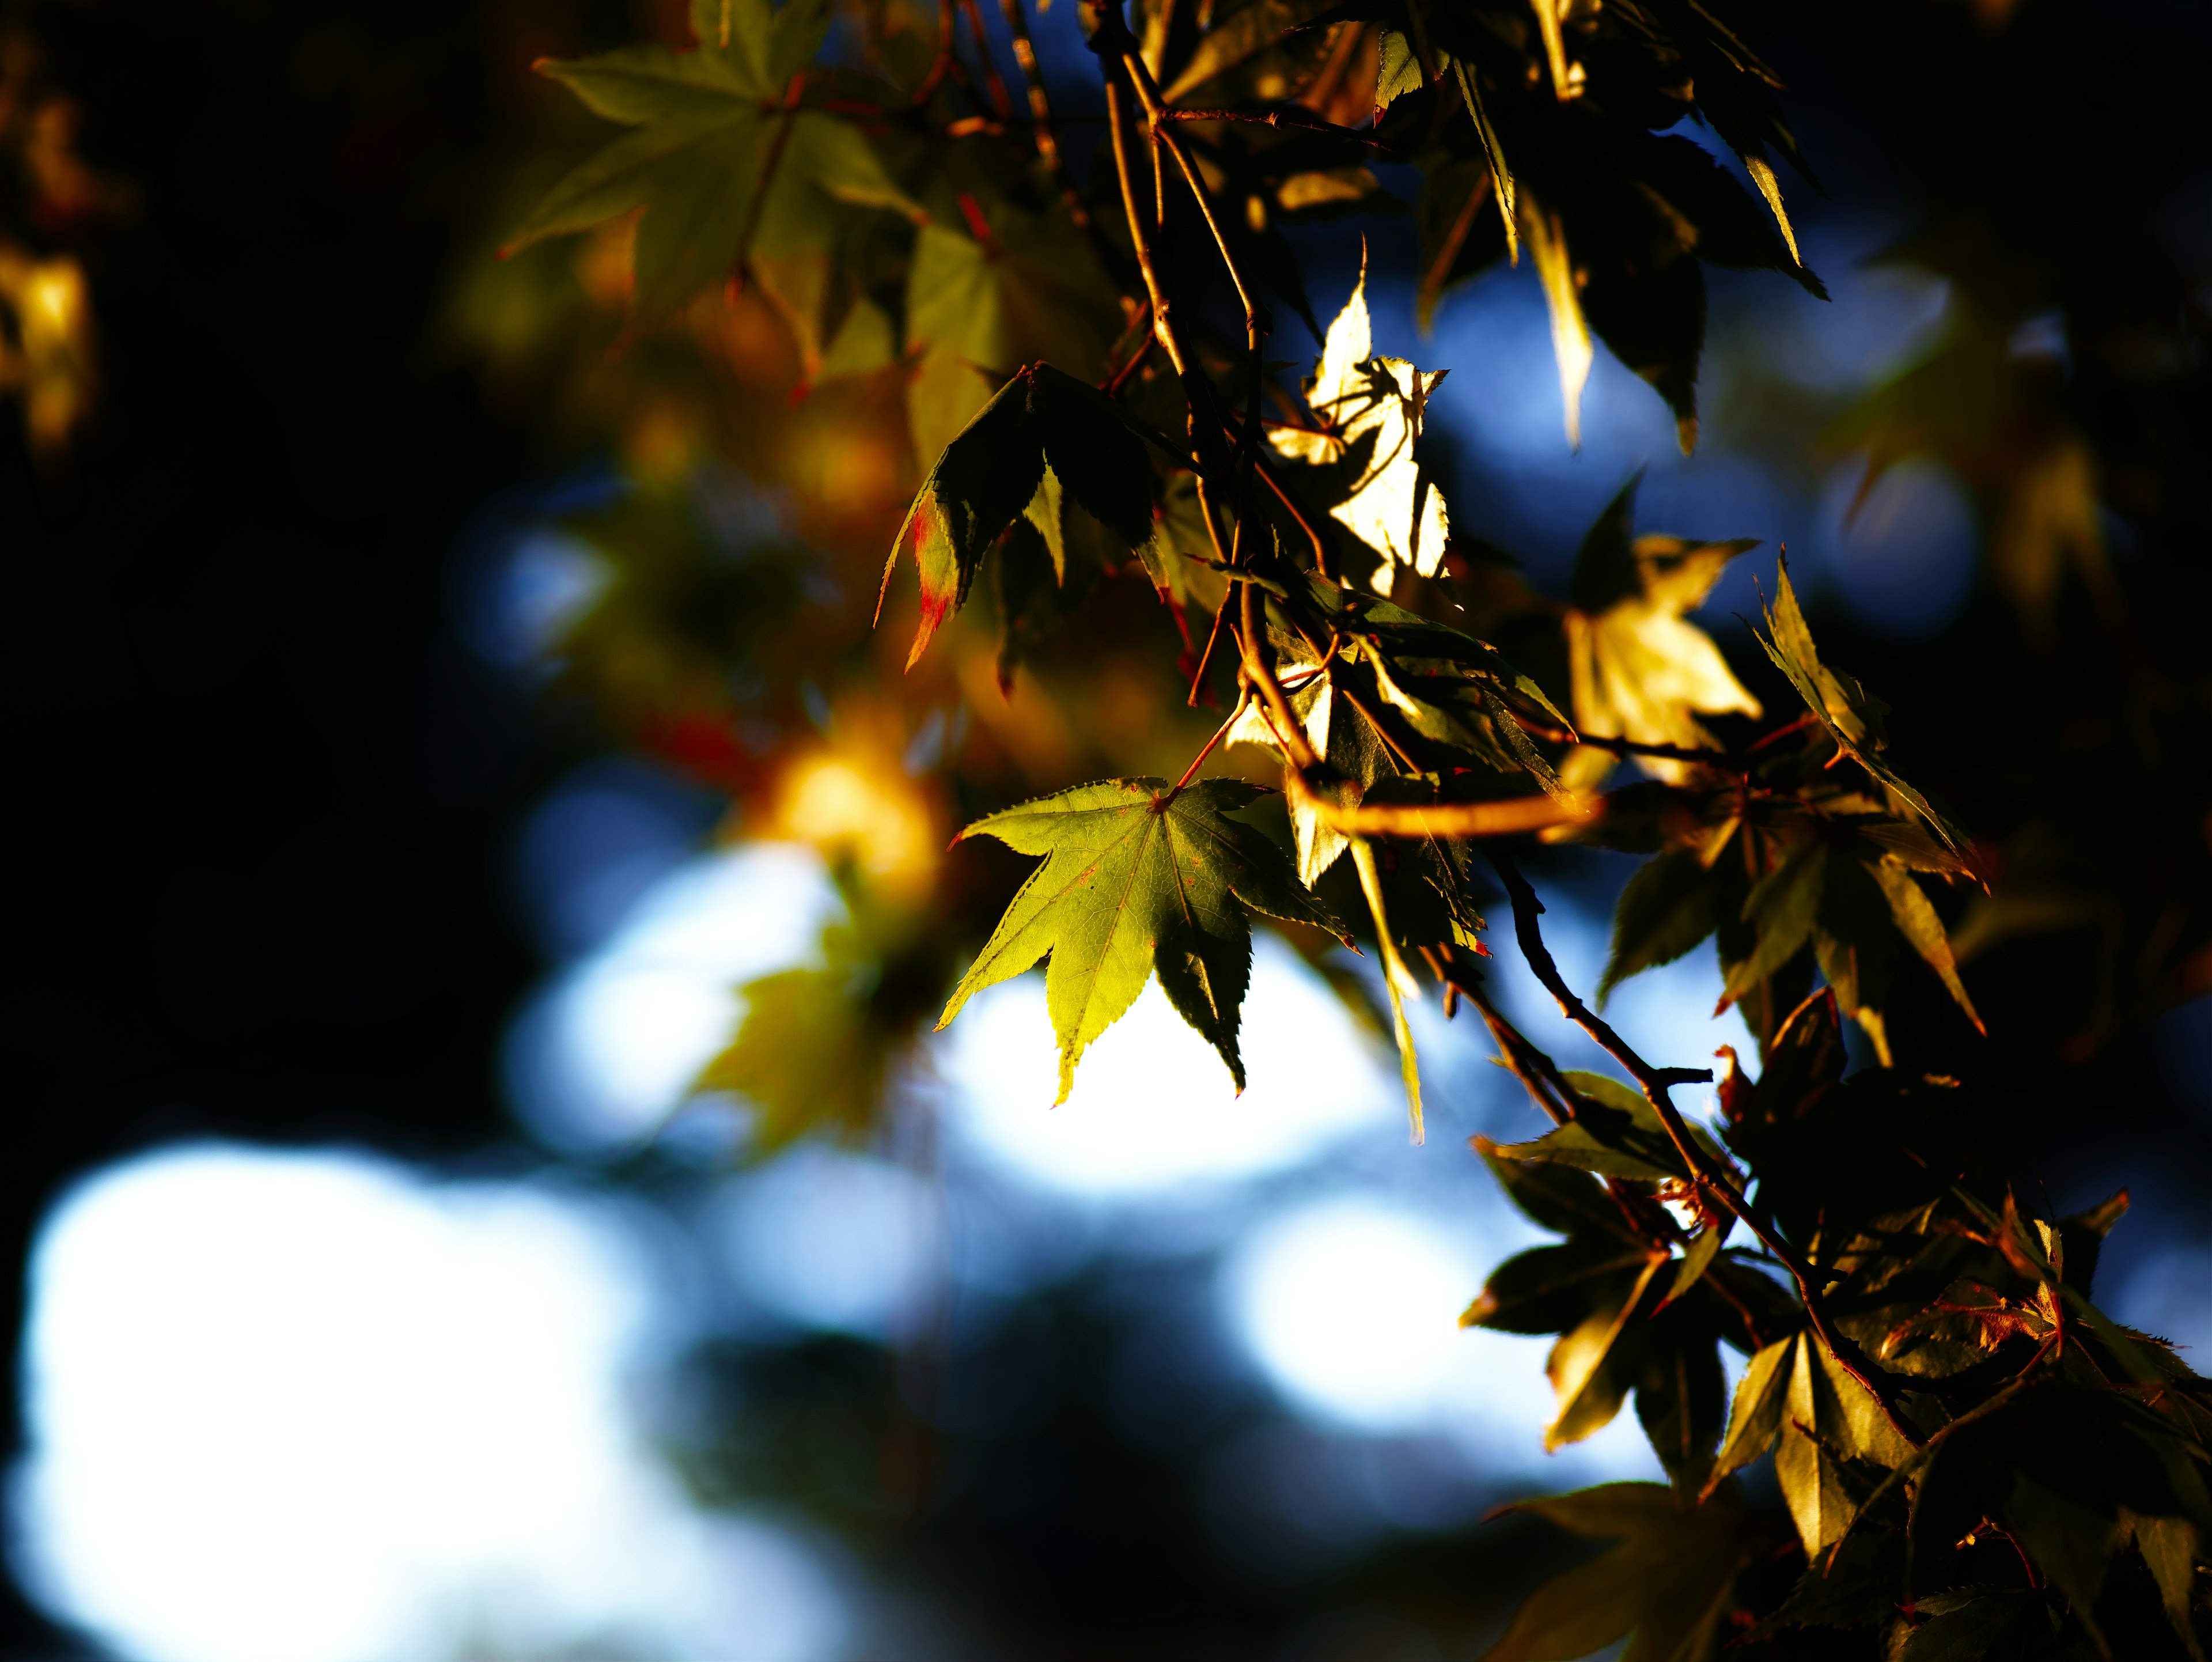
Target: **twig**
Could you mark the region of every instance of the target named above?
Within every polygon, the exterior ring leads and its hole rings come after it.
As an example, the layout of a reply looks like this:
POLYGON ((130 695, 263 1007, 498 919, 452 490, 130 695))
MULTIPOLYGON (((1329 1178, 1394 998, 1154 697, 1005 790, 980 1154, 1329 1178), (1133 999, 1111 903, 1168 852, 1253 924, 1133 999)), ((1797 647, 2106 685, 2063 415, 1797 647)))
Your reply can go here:
POLYGON ((1780 1236, 1757 1218, 1735 1184, 1714 1165, 1696 1141, 1668 1094, 1673 1085, 1711 1081, 1710 1069, 1654 1068, 1570 989, 1543 942, 1536 919, 1543 906, 1507 852, 1486 844, 1485 851, 1508 891, 1515 914, 1516 939, 1530 967, 1569 1020, 1583 1028, 1629 1072, 1644 1091, 1694 1180, 1746 1226, 1795 1279, 1811 1326, 1837 1361, 1875 1398, 1896 1431, 1911 1446, 1920 1447, 1923 1440, 1899 1412, 1890 1375, 1875 1365, 1834 1324, 1826 1310, 1822 1287, 1811 1268, 1780 1236))
POLYGON ((1058 181, 1073 222, 1088 234, 1096 235, 1091 219, 1078 190, 1060 149, 1046 88, 1020 0, 1000 0, 1000 8, 1012 37, 1013 53, 1024 80, 1038 154, 1058 181))
POLYGON ((1145 301, 1146 326, 1143 332, 1123 362, 1113 371, 1100 387, 1110 398, 1117 397, 1121 389, 1149 354, 1157 339, 1151 326, 1150 301, 1145 301))
POLYGON ((954 0, 939 0, 938 13, 939 38, 937 50, 929 70, 910 100, 910 107, 917 109, 928 103, 953 66, 957 26, 954 0))
POLYGON ((986 28, 976 0, 957 0, 961 9, 968 19, 978 59, 994 107, 1002 120, 1011 119, 1013 115, 1012 105, 1005 85, 997 70, 988 46, 986 28))
POLYGON ((1361 131, 1331 123, 1297 109, 1279 109, 1259 114, 1227 109, 1166 107, 1162 112, 1162 119, 1170 121, 1212 121, 1283 127, 1332 134, 1341 138, 1386 154, 1397 154, 1396 149, 1361 131))
POLYGON ((1296 802, 1312 810, 1322 822, 1344 835, 1370 837, 1480 838, 1513 835, 1569 825, 1589 825, 1602 818, 1609 803, 1606 796, 1559 798, 1540 795, 1475 802, 1421 804, 1363 804, 1347 807, 1321 798, 1296 771, 1285 771, 1285 793, 1296 802))
MULTIPOLYGON (((1222 603, 1217 609, 1213 622, 1194 673, 1186 707, 1195 707, 1205 683, 1207 668, 1223 629, 1224 619, 1229 610, 1228 599, 1224 594, 1222 603)), ((1240 698, 1239 709, 1243 709, 1243 702, 1240 698)))
MULTIPOLYGON (((1127 113, 1123 107, 1121 78, 1109 73, 1105 80, 1111 144, 1129 233, 1150 302, 1153 332, 1180 378, 1188 381, 1188 364, 1173 324, 1170 302, 1162 286, 1137 203, 1128 154, 1127 113)), ((1191 411, 1194 441, 1196 411, 1191 411)))
POLYGON ((1285 770, 1286 787, 1292 781, 1307 800, 1316 800, 1306 788, 1302 770, 1320 765, 1321 759, 1291 710, 1272 665, 1272 648, 1258 620, 1258 587, 1252 582, 1239 584, 1242 627, 1238 641, 1249 685, 1256 689, 1292 766, 1285 770))
POLYGON ((1633 740, 1623 738, 1579 734, 1530 721, 1516 716, 1519 725, 1533 737, 1551 742, 1583 745, 1623 756, 1658 758, 1732 768, 1737 764, 1737 758, 1726 751, 1633 740))
POLYGON ((1256 354, 1260 338, 1272 332, 1272 318, 1266 307, 1258 302, 1214 213, 1211 195, 1186 148, 1170 127, 1162 125, 1167 116, 1157 87, 1115 11, 1107 10, 1109 26, 1120 31, 1121 58, 1158 138, 1176 161, 1208 227, 1244 310, 1248 343, 1256 354))

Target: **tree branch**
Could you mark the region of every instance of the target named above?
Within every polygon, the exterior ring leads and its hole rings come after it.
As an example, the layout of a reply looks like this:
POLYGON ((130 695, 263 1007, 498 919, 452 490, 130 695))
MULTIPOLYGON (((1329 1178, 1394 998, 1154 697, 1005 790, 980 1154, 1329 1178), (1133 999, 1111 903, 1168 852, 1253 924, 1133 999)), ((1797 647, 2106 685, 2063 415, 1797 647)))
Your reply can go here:
POLYGON ((1564 1014, 1589 1034, 1631 1074, 1654 1109, 1695 1182, 1742 1222, 1795 1279, 1812 1328, 1839 1364, 1874 1397, 1900 1436, 1915 1448, 1924 1441, 1896 1409, 1894 1378, 1870 1361, 1833 1323, 1826 1308, 1823 1287, 1811 1267, 1775 1232, 1758 1219, 1732 1180, 1716 1167, 1692 1135, 1668 1095, 1672 1085, 1711 1081, 1710 1069, 1653 1068, 1606 1023, 1587 1008, 1565 982, 1542 940, 1537 920, 1543 905, 1508 853, 1488 845, 1484 851, 1507 888, 1515 914, 1516 939, 1533 972, 1559 1003, 1564 1014))

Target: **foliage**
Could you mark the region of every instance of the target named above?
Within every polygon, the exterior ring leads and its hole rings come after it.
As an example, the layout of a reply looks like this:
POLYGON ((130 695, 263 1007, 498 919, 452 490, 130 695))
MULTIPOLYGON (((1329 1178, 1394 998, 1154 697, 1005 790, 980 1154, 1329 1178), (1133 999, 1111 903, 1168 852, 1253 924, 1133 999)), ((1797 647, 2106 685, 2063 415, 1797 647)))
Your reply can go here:
MULTIPOLYGON (((1564 603, 1534 594, 1446 502, 1425 437, 1426 403, 1444 371, 1377 354, 1365 270, 1322 331, 1298 250, 1405 206, 1377 169, 1419 178, 1413 277, 1425 321, 1461 283, 1525 252, 1553 324, 1567 439, 1599 343, 1650 383, 1684 447, 1698 435, 1707 266, 1772 271, 1822 295, 1784 204, 1780 163, 1812 180, 1751 23, 1687 0, 1077 0, 1101 126, 1087 173, 1016 0, 1001 0, 1002 33, 948 0, 932 21, 881 3, 832 18, 805 0, 693 0, 690 40, 544 65, 598 114, 627 129, 553 185, 510 240, 517 295, 550 270, 543 240, 587 233, 577 266, 600 311, 544 300, 545 329, 620 350, 570 372, 631 411, 623 436, 635 472, 684 476, 694 411, 777 377, 799 428, 829 410, 850 466, 802 490, 811 531, 866 555, 826 562, 847 679, 859 692, 819 735, 753 743, 819 668, 757 648, 763 679, 694 675, 657 697, 620 666, 661 661, 656 566, 610 537, 610 588, 568 637, 573 679, 641 737, 695 759, 711 734, 737 791, 799 825, 787 799, 838 746, 883 723, 897 661, 868 642, 861 595, 903 636, 902 555, 920 578, 903 700, 981 734, 952 773, 978 832, 1042 861, 1009 902, 957 858, 934 899, 899 898, 825 946, 825 964, 755 984, 746 1026, 707 1081, 751 1097, 773 1147, 819 1129, 860 1135, 894 1095, 896 1059, 951 978, 942 947, 983 935, 939 1024, 977 991, 1045 961, 1064 1099, 1086 1047, 1154 977, 1240 1085, 1252 914, 1286 925, 1311 951, 1346 931, 1373 951, 1419 1135, 1420 1067, 1404 1005, 1430 990, 1471 1007, 1552 1123, 1546 1135, 1480 1151, 1506 1193, 1559 1239, 1503 1265, 1468 1312, 1468 1324, 1554 1336, 1553 1447, 1589 1436, 1632 1399, 1669 1484, 1618 1485, 1530 1504, 1574 1533, 1621 1543, 1536 1593, 1493 1653, 1563 1659, 1628 1637, 1630 1657, 1818 1656, 1838 1629, 1913 1662, 1948 1656, 2200 1655, 2212 1396, 2171 1348, 2113 1324, 2091 1300, 2098 1247, 2126 1201, 2066 1219, 2023 1197, 1960 1136, 1947 1076, 1908 1065, 1892 1027, 1918 965, 1979 1030, 1965 948, 2092 916, 2110 951, 2091 1049, 2137 1014, 2211 983, 2198 681, 2175 693, 2126 642, 2125 601, 2096 511, 2097 465, 2086 436, 1990 320, 2051 299, 1977 291, 1924 362, 1909 368, 1833 430, 1870 458, 1949 457, 1978 494, 2024 636, 2047 639, 2068 563, 2113 633, 2124 712, 2156 795, 2136 871, 2086 879, 2097 793, 2040 758, 2012 834, 2017 882, 1994 844, 1900 770, 1887 705, 1824 656, 1778 555, 1756 632, 1768 700, 1691 616, 1749 540, 1636 534, 1634 479, 1585 536, 1564 603), (1711 1073, 1651 1063, 1627 1046, 1559 976, 1516 840, 1585 844, 1647 856, 1618 907, 1597 990, 1681 958, 1708 940, 1758 1045, 1757 1075, 1728 1055, 1711 1135, 1670 1093, 1711 1073), (1500 893, 1539 979, 1628 1077, 1560 1070, 1486 990, 1481 908, 1500 893), (1212 758, 1257 751, 1280 786, 1288 850, 1253 819, 1267 788, 1198 776, 1212 758), (1273 307, 1297 315, 1322 347, 1313 374, 1291 388, 1273 307), (1770 1455, 1782 1507, 1760 1508, 1732 1475, 1770 1455), (1085 606, 1102 624, 1080 652, 1047 650, 1085 606), (1167 702, 1218 701, 1212 738, 1167 702), (1731 1407, 1719 1348, 1748 1359, 1731 1407), (1847 1020, 1871 1064, 1845 1075, 1847 1020)), ((857 778, 838 838, 914 807, 886 744, 857 778)), ((799 439, 730 440, 763 477, 806 483, 799 439)), ((1933 266, 1974 289, 1974 250, 1922 240, 1933 266)))

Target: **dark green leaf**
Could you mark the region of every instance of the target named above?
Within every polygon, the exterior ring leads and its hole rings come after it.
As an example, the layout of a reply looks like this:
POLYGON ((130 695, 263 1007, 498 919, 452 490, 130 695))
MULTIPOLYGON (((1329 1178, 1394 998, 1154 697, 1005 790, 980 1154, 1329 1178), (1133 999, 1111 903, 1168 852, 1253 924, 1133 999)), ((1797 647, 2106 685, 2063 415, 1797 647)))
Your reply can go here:
POLYGON ((882 580, 886 592, 900 552, 912 540, 921 581, 922 604, 919 627, 907 661, 909 669, 920 658, 942 620, 964 601, 986 549, 1028 505, 1041 484, 1045 463, 1026 404, 1027 376, 1018 376, 1006 383, 947 446, 927 479, 901 527, 882 580))
POLYGON ((1720 1009, 1745 996, 1759 982, 1777 974, 1804 947, 1813 929, 1826 875, 1828 850, 1825 841, 1814 841, 1797 849, 1752 889, 1741 910, 1742 921, 1756 926, 1756 944, 1749 956, 1730 966, 1720 1009))
POLYGON ((1152 535, 1153 472, 1143 443, 1131 429, 1117 405, 1103 393, 1048 364, 1038 364, 1030 374, 1029 408, 1048 463, 1071 498, 1133 550, 1145 545, 1152 535))
POLYGON ((1875 756, 1886 742, 1881 726, 1888 708, 1850 678, 1822 665, 1790 581, 1785 559, 1778 563, 1777 600, 1765 610, 1768 632, 1759 639, 1770 657, 1784 673, 1841 749, 1923 820, 1954 854, 1964 857, 1970 847, 1966 834, 1875 756))
POLYGON ((2034 1592, 2021 1588, 1972 1587, 1919 1599, 1917 1608, 1932 1617, 1912 1630, 1902 1653, 1902 1662, 1984 1662, 2004 1640, 2039 1611, 2043 1600, 2034 1592))
POLYGON ((1798 1341, 1795 1336, 1767 1345, 1752 1358, 1736 1389, 1725 1439, 1716 1458, 1710 1482, 1716 1482, 1759 1458, 1771 1446, 1779 1429, 1788 1398, 1793 1361, 1798 1341))
POLYGON ((1683 849, 1661 854, 1639 868, 1625 888, 1616 906, 1611 955, 1596 991, 1601 1009, 1613 987, 1631 976, 1681 958, 1714 930, 1711 877, 1695 849, 1683 849))
POLYGON ((1618 1206, 1599 1183, 1581 1170, 1517 1160, 1504 1155, 1498 1144, 1479 1135, 1472 1142, 1516 1206, 1535 1222, 1571 1237, 1595 1235, 1638 1244, 1618 1206))
POLYGON ((1579 1325, 1599 1306, 1615 1311, 1647 1263, 1649 1252, 1603 1236, 1583 1236, 1560 1245, 1534 1248, 1510 1259, 1492 1273, 1480 1294, 1462 1316, 1461 1324, 1527 1334, 1559 1334, 1579 1325))

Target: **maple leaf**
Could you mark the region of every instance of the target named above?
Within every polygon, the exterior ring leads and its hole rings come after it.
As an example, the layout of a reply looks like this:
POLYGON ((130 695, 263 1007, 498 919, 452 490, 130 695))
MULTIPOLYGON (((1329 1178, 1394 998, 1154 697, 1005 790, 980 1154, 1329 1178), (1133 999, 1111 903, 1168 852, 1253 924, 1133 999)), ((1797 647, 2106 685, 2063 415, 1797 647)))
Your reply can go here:
POLYGON ((597 114, 632 128, 571 171, 541 203, 501 252, 510 254, 544 237, 583 230, 642 206, 635 253, 634 318, 641 325, 665 317, 730 275, 750 238, 765 234, 784 251, 809 236, 826 244, 834 228, 833 204, 890 209, 919 220, 922 210, 896 185, 860 131, 840 117, 798 106, 800 77, 824 38, 831 18, 826 0, 794 0, 772 13, 765 0, 694 0, 691 21, 700 46, 688 53, 653 46, 627 47, 586 59, 539 62, 539 71, 563 83, 597 114))
POLYGON ((1016 807, 970 825, 960 837, 990 834, 1020 852, 1048 856, 1020 890, 953 994, 937 1025, 941 1031, 975 993, 1025 971, 1048 955, 1047 1001, 1060 1048, 1059 1101, 1066 1101, 1083 1050, 1127 1010, 1155 972, 1176 1010, 1219 1051, 1241 1093, 1246 1080, 1237 1042, 1240 1008, 1249 982, 1251 911, 1346 934, 1327 908, 1298 883, 1282 852, 1259 831, 1225 817, 1265 794, 1262 787, 1231 779, 1203 780, 1174 791, 1158 777, 1095 782, 1016 807))
MULTIPOLYGON (((1684 616, 1703 601, 1729 559, 1756 545, 1752 539, 1695 544, 1669 536, 1628 537, 1639 474, 1632 478, 1594 524, 1577 558, 1571 607, 1565 618, 1575 722, 1585 735, 1689 747, 1711 745, 1695 715, 1736 712, 1757 717, 1762 706, 1735 677, 1711 636, 1684 616)), ((1687 764, 1666 758, 1638 758, 1640 765, 1658 778, 1679 783, 1687 764)))
POLYGON ((1633 1634, 1622 1662, 1668 1662, 1711 1653, 1747 1543, 1746 1514, 1730 1495, 1720 1495, 1684 1513, 1666 1484, 1618 1482, 1528 1503, 1512 1508, 1534 1513, 1579 1536, 1619 1541, 1610 1551, 1547 1582, 1525 1602, 1507 1632, 1486 1655, 1485 1662, 1522 1662, 1586 1655, 1633 1634))
POLYGON ((1388 596, 1398 565, 1431 576, 1440 566, 1449 535, 1445 506, 1440 492, 1414 458, 1428 398, 1446 372, 1421 372, 1406 360, 1371 356, 1371 318, 1364 295, 1364 268, 1346 305, 1329 326, 1317 373, 1305 386, 1306 400, 1323 425, 1318 430, 1276 427, 1268 433, 1273 447, 1284 456, 1316 466, 1346 466, 1353 470, 1343 498, 1329 508, 1330 514, 1385 558, 1371 579, 1376 593, 1388 596))
POLYGON ((1016 518, 1028 514, 1049 476, 1053 483, 1042 518, 1061 491, 1133 549, 1149 540, 1152 528, 1151 495, 1154 477, 1143 447, 1111 399, 1048 364, 1027 365, 1007 381, 947 444, 902 521, 885 566, 878 605, 878 616, 901 551, 912 546, 920 576, 923 607, 907 667, 913 667, 943 619, 964 601, 986 550, 1016 518))
MULTIPOLYGON (((1785 560, 1778 565, 1777 600, 1765 611, 1768 635, 1758 637, 1768 655, 1788 678, 1838 747, 1924 823, 1978 880, 1979 874, 1966 833, 1878 757, 1887 745, 1883 724, 1889 707, 1851 677, 1822 664, 1791 585, 1785 560)), ((1948 983, 1954 980, 1947 963, 1937 963, 1948 983)), ((1917 946, 1925 928, 1914 936, 1917 946)))

